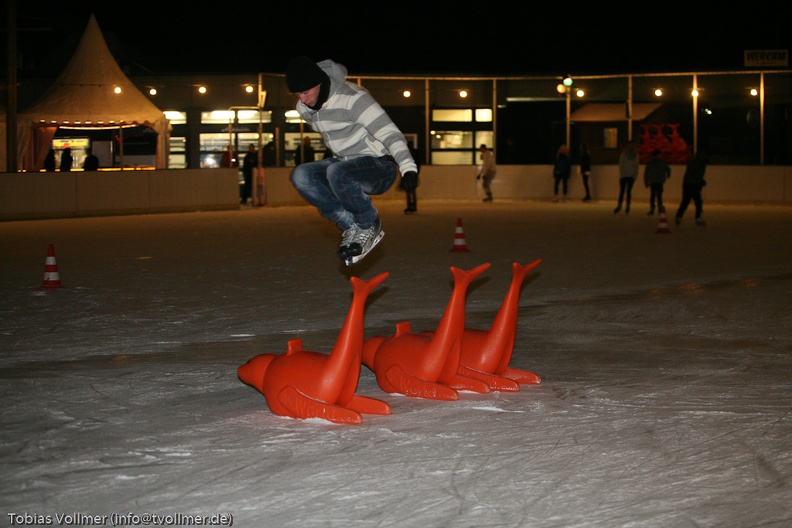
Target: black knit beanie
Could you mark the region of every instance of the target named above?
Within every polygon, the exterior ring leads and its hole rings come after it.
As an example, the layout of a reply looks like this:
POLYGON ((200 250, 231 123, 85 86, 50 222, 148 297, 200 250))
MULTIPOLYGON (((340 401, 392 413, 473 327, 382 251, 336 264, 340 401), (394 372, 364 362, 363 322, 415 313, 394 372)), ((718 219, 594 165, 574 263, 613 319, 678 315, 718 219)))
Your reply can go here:
POLYGON ((291 93, 295 93, 302 92, 321 84, 326 77, 324 73, 321 69, 313 60, 306 56, 300 56, 290 61, 286 74, 286 79, 288 88, 291 93))

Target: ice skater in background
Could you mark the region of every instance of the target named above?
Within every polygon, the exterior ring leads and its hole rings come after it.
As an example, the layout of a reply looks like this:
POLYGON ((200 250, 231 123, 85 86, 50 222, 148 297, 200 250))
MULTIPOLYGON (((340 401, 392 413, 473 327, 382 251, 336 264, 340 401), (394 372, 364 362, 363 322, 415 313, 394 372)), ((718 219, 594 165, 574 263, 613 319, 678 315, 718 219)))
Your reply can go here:
POLYGON ((670 178, 671 170, 669 165, 661 156, 660 150, 656 149, 652 153, 652 158, 645 164, 644 180, 645 186, 650 188, 650 209, 647 214, 650 216, 654 214, 656 202, 659 213, 663 213, 663 203, 662 199, 665 181, 670 178))
POLYGON ((579 168, 586 194, 582 201, 586 202, 591 200, 591 195, 590 191, 589 180, 591 173, 591 155, 587 144, 583 144, 581 147, 580 166, 579 168))
POLYGON ((481 144, 479 150, 482 157, 482 163, 480 172, 477 176, 477 180, 482 179, 482 186, 486 196, 483 200, 485 202, 492 202, 493 198, 491 190, 491 182, 496 175, 497 171, 493 153, 489 150, 485 144, 481 144))
POLYGON ((620 182, 620 189, 617 206, 613 211, 615 215, 621 211, 623 201, 625 204, 625 214, 629 214, 631 201, 631 194, 633 186, 638 175, 640 162, 638 153, 636 149, 636 144, 634 140, 630 140, 625 148, 622 152, 619 159, 620 182))
POLYGON ((675 225, 680 225, 683 216, 692 198, 695 205, 695 220, 697 226, 704 226, 706 222, 702 219, 703 207, 702 189, 706 184, 704 177, 708 161, 705 153, 700 150, 696 154, 688 163, 683 178, 682 199, 675 216, 675 225))
POLYGON ((400 187, 405 191, 406 195, 407 206, 404 211, 405 214, 417 212, 417 194, 416 190, 419 185, 419 176, 420 168, 419 153, 414 147, 413 141, 411 139, 408 144, 411 154, 416 163, 417 169, 414 179, 411 173, 402 178, 400 187))
POLYGON ((251 143, 248 147, 248 151, 243 159, 243 164, 242 168, 243 176, 243 184, 240 190, 240 203, 243 205, 247 204, 252 198, 252 189, 254 169, 258 167, 258 154, 256 150, 255 145, 251 143))
POLYGON ((558 202, 559 184, 562 189, 562 197, 565 202, 568 191, 568 183, 571 172, 571 161, 567 145, 561 145, 558 150, 556 156, 553 173, 554 179, 554 195, 553 202, 558 202))
POLYGON ((326 147, 334 153, 333 157, 296 166, 291 175, 291 182, 304 199, 318 208, 320 214, 337 225, 343 231, 337 254, 348 266, 360 260, 377 245, 384 235, 377 209, 373 206, 370 196, 383 194, 391 188, 400 172, 403 177, 417 178, 417 168, 404 136, 383 109, 365 89, 347 80, 347 68, 329 59, 317 63, 308 57, 302 56, 291 61, 287 67, 286 81, 288 88, 298 99, 295 110, 315 131, 321 133, 326 147))

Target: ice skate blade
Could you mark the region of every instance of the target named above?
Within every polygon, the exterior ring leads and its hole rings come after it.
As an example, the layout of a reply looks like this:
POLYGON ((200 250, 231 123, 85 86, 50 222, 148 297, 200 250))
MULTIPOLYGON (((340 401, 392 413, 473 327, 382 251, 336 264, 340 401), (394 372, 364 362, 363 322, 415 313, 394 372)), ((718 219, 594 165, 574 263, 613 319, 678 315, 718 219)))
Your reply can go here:
POLYGON ((375 248, 385 235, 385 231, 380 231, 380 232, 373 242, 369 250, 359 255, 354 256, 346 258, 345 261, 346 266, 350 266, 358 262, 364 258, 375 248))

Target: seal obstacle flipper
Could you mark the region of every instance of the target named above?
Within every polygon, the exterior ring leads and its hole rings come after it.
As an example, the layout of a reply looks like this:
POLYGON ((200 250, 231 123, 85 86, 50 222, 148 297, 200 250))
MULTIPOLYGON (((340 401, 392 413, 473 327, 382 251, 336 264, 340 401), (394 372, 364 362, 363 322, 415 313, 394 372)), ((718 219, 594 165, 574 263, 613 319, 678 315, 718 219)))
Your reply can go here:
POLYGON ((357 395, 353 395, 346 405, 348 408, 364 414, 372 414, 387 415, 391 414, 391 408, 389 404, 381 400, 373 398, 357 395))
POLYGON ((521 384, 541 384, 541 377, 537 374, 533 372, 525 370, 508 367, 503 374, 504 377, 514 380, 521 384))
POLYGON ((314 399, 301 392, 291 385, 287 385, 282 389, 278 395, 279 403, 288 410, 287 416, 303 418, 320 418, 334 423, 345 424, 358 424, 362 423, 362 418, 361 414, 354 410, 314 399))
POLYGON ((462 390, 480 393, 489 393, 491 389, 489 385, 483 380, 471 376, 461 375, 456 373, 448 384, 448 385, 458 391, 462 390))
POLYGON ((384 377, 393 388, 393 392, 397 392, 408 396, 429 399, 451 401, 455 401, 459 399, 458 392, 454 389, 445 385, 419 378, 411 373, 407 372, 399 365, 393 365, 387 371, 384 377))
POLYGON ((459 368, 459 373, 470 378, 478 379, 487 384, 492 391, 519 392, 520 390, 518 382, 512 379, 493 374, 483 372, 472 369, 461 364, 459 368))

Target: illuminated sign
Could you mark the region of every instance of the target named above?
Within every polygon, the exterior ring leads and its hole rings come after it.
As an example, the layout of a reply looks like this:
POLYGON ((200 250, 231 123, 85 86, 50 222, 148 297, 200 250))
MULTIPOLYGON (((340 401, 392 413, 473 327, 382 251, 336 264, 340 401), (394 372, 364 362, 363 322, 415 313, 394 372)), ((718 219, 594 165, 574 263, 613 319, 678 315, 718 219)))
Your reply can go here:
POLYGON ((746 50, 744 53, 744 63, 745 67, 788 67, 788 50, 746 50))
POLYGON ((60 150, 69 147, 73 149, 77 149, 81 148, 84 149, 90 146, 89 138, 85 137, 78 138, 71 138, 53 139, 52 141, 54 149, 60 150))

